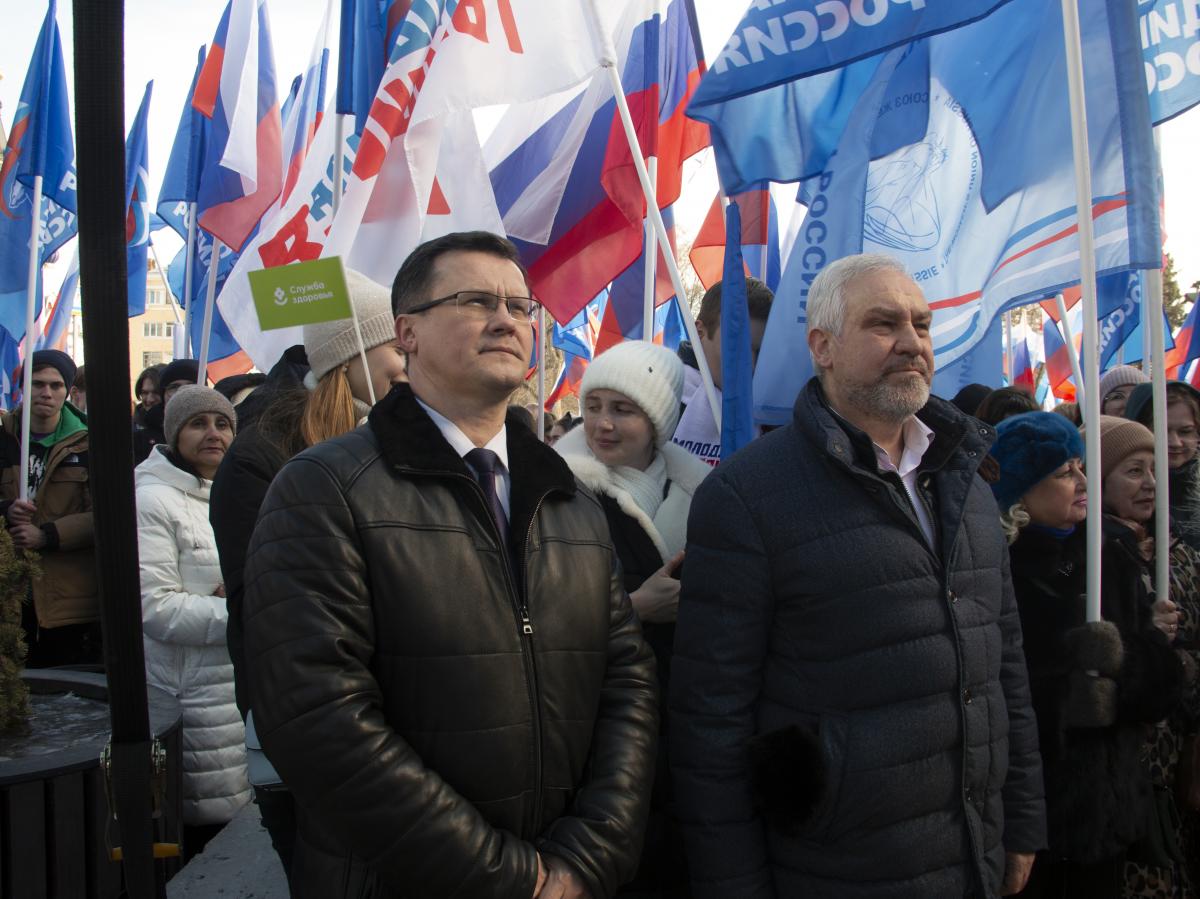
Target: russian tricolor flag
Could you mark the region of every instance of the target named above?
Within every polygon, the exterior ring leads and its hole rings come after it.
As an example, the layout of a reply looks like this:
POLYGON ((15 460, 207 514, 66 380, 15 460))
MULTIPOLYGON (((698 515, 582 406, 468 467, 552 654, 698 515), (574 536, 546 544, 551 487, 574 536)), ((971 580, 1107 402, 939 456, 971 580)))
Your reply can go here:
MULTIPOLYGON (((517 244, 530 271, 534 293, 557 321, 567 321, 637 259, 643 249, 643 222, 646 206, 608 81, 600 75, 525 139, 518 142, 491 171, 491 181, 507 233, 517 244)), ((684 0, 670 0, 663 15, 652 0, 631 3, 616 39, 622 81, 644 155, 658 157, 657 203, 663 209, 679 198, 683 161, 709 144, 707 128, 683 115, 703 71, 693 43, 684 0)), ((530 104, 512 108, 497 134, 509 136, 529 130, 530 104)))
MULTIPOLYGON (((773 291, 777 289, 781 272, 781 265, 777 215, 769 191, 762 189, 734 195, 730 199, 737 202, 742 212, 741 247, 746 274, 762 281, 773 291)), ((726 239, 723 205, 719 193, 714 199, 698 232, 689 253, 689 259, 706 290, 722 280, 726 239)))
POLYGON ((1194 302, 1179 330, 1174 337, 1174 348, 1166 353, 1167 378, 1172 379, 1182 379, 1190 363, 1200 357, 1200 327, 1197 327, 1197 318, 1200 301, 1194 302))
POLYGON ((552 344, 564 353, 564 364, 555 383, 546 398, 544 408, 549 410, 559 401, 567 396, 578 395, 583 375, 590 361, 597 352, 597 344, 609 296, 606 289, 593 299, 565 325, 554 324, 552 344))
POLYGON ((192 106, 210 121, 211 127, 198 190, 199 226, 232 249, 239 252, 265 212, 279 197, 283 184, 281 120, 266 0, 230 0, 222 15, 192 97, 192 106))
POLYGON ((282 139, 284 178, 280 204, 286 201, 296 183, 300 170, 324 113, 326 86, 329 62, 330 10, 333 0, 329 0, 323 21, 304 72, 294 83, 294 92, 289 98, 289 103, 282 117, 282 139))
POLYGON ((1055 321, 1047 319, 1043 324, 1043 340, 1047 380, 1054 397, 1064 401, 1076 401, 1076 390, 1071 378, 1073 373, 1067 344, 1063 338, 1055 321))
POLYGON ((1014 386, 1023 387, 1032 395, 1035 385, 1035 376, 1027 337, 1023 336, 1014 349, 1013 375, 1011 381, 1014 386))

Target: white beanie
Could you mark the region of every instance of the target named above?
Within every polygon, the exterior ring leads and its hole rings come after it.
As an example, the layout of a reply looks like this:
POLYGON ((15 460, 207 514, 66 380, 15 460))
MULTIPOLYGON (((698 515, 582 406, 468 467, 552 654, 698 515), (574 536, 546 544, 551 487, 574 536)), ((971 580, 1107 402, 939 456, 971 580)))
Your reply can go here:
POLYGON ((580 388, 581 405, 586 406, 587 395, 593 389, 607 389, 623 394, 639 406, 653 424, 656 446, 661 447, 670 441, 678 424, 684 379, 683 364, 675 354, 659 345, 642 340, 620 342, 592 360, 585 371, 580 388))
MULTIPOLYGON (((391 309, 390 291, 356 271, 347 269, 345 273, 351 301, 359 321, 365 351, 395 339, 394 320, 391 309)), ((305 325, 303 329, 303 341, 308 361, 315 379, 319 379, 332 369, 357 357, 359 353, 359 343, 352 318, 305 325)))

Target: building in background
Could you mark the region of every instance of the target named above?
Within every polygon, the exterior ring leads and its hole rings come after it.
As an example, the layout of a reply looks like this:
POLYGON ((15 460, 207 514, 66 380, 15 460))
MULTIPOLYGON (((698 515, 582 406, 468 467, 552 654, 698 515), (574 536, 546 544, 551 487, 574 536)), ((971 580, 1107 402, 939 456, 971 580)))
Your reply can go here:
POLYGON ((134 380, 143 369, 151 365, 172 361, 175 331, 182 314, 171 298, 162 273, 151 256, 148 262, 146 309, 144 314, 129 318, 130 380, 132 394, 134 380))

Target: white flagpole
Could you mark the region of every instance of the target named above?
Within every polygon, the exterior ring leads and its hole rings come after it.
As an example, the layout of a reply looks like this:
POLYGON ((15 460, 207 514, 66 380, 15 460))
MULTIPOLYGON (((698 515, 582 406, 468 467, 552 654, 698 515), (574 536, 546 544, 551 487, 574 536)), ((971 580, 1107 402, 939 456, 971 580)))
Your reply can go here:
POLYGON ((1144 285, 1147 296, 1143 296, 1143 308, 1148 312, 1149 322, 1142 323, 1145 330, 1150 332, 1152 371, 1152 410, 1154 425, 1154 468, 1156 480, 1155 509, 1155 597, 1166 599, 1169 595, 1169 514, 1167 436, 1167 411, 1165 353, 1165 337, 1163 329, 1163 269, 1152 269, 1144 272, 1144 285))
MULTIPOLYGON (((1161 267, 1143 272, 1143 335, 1149 334, 1152 384, 1152 410, 1154 425, 1154 467, 1156 480, 1155 511, 1155 596, 1161 598, 1169 598, 1169 545, 1170 547, 1167 438, 1167 410, 1164 317, 1164 272, 1161 267)), ((1155 148, 1155 161, 1160 170, 1159 182, 1161 186, 1161 152, 1159 132, 1156 128, 1153 132, 1155 148)))
POLYGON ((333 180, 333 199, 332 212, 336 216, 341 200, 343 189, 344 141, 344 115, 340 113, 335 113, 335 146, 333 180))
MULTIPOLYGON (((652 341, 654 336, 654 320, 656 293, 656 284, 657 250, 652 226, 648 218, 645 225, 644 248, 644 297, 643 320, 643 340, 652 341)), ((657 157, 650 156, 648 170, 652 187, 657 188, 657 157)))
POLYGON ((545 438, 545 364, 547 342, 546 337, 546 317, 545 308, 539 305, 537 337, 538 341, 537 356, 537 394, 538 402, 537 431, 539 439, 544 442, 545 438))
POLYGON ((1015 384, 1014 360, 1012 326, 1010 313, 1006 310, 1003 314, 1003 330, 1005 345, 1005 364, 1009 387, 1015 384))
MULTIPOLYGON (((597 0, 587 0, 600 50, 600 65, 607 72, 635 167, 647 204, 647 213, 666 263, 676 295, 682 305, 686 296, 676 262, 641 150, 636 131, 616 66, 616 53, 610 36, 605 29, 597 7, 597 0)), ((701 348, 694 321, 689 313, 682 316, 690 340, 697 351, 696 357, 703 385, 717 429, 721 428, 721 405, 718 401, 712 376, 701 348)))
POLYGON ((1092 190, 1080 29, 1076 0, 1061 0, 1071 119, 1082 288, 1084 386, 1088 388, 1084 394, 1083 419, 1086 427, 1085 446, 1085 467, 1089 475, 1087 529, 1087 587, 1086 608, 1088 621, 1099 621, 1101 616, 1102 483, 1098 475, 1101 470, 1100 439, 1100 398, 1096 389, 1090 389, 1099 382, 1098 347, 1097 292, 1093 220, 1091 215, 1092 190))
MULTIPOLYGON (((1062 326, 1062 332, 1067 348, 1072 371, 1076 384, 1076 402, 1081 409, 1084 402, 1085 390, 1079 358, 1075 348, 1072 330, 1070 325, 1063 295, 1059 293, 1055 298, 1062 326)), ((1053 327, 1052 321, 1048 326, 1053 327)))
MULTIPOLYGON (((1155 367, 1158 363, 1158 359, 1154 354, 1154 345, 1151 330, 1151 312, 1147 294, 1151 292, 1149 281, 1144 275, 1143 285, 1142 308, 1143 317, 1142 326, 1142 372, 1153 377, 1155 367)), ((1160 269, 1159 284, 1159 317, 1161 317, 1162 286, 1160 269)), ((1158 325, 1161 329, 1161 321, 1158 325)))
POLYGON ((209 356, 213 311, 216 300, 216 287, 222 243, 218 238, 212 235, 212 249, 209 266, 206 300, 203 320, 197 380, 197 385, 206 386, 208 356, 209 356))
POLYGON ((197 203, 193 201, 188 206, 188 229, 185 262, 184 289, 185 319, 183 349, 184 358, 190 358, 192 351, 191 336, 193 319, 194 275, 194 267, 197 231, 197 203))
POLYGON ((366 382, 371 406, 373 408, 377 401, 373 383, 373 379, 366 354, 365 341, 362 335, 360 321, 352 298, 350 305, 351 316, 358 341, 359 357, 361 361, 366 382))
MULTIPOLYGON (((24 343, 25 348, 23 371, 21 433, 18 495, 21 500, 28 500, 29 446, 31 427, 31 399, 33 364, 32 358, 37 340, 35 316, 36 295, 40 265, 39 259, 41 215, 41 205, 43 193, 43 179, 41 174, 34 176, 32 207, 33 212, 29 246, 29 261, 27 283, 26 324, 24 343)), ((72 385, 67 384, 68 391, 72 385)))

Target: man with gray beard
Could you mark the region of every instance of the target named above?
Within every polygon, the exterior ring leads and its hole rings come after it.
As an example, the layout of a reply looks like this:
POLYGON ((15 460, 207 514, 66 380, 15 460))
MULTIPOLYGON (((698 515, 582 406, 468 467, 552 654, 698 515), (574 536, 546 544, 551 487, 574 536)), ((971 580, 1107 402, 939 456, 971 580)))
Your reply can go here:
POLYGON ((808 298, 808 345, 817 373, 796 400, 793 422, 750 444, 711 474, 693 498, 674 651, 670 701, 672 767, 696 899, 724 897, 988 897, 1019 892, 1045 836, 1041 765, 1005 542, 992 494, 978 473, 995 432, 928 393, 933 371, 930 308, 914 280, 889 256, 860 255, 833 262, 813 281, 808 298))

